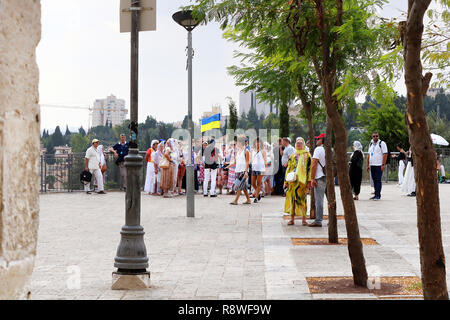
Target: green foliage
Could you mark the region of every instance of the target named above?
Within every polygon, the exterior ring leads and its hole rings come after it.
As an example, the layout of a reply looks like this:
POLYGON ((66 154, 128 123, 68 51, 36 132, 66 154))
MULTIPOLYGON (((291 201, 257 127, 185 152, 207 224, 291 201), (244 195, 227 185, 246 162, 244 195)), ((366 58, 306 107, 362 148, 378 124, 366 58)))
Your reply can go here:
POLYGON ((234 130, 238 129, 237 128, 238 120, 238 114, 236 106, 236 104, 230 97, 229 99, 229 105, 228 103, 229 109, 229 121, 228 128, 234 130))
POLYGON ((73 134, 71 137, 70 142, 69 144, 72 149, 73 154, 74 153, 78 153, 85 152, 90 145, 90 141, 88 137, 84 136, 81 134, 73 134))
POLYGON ((279 118, 276 114, 272 113, 270 113, 265 119, 263 122, 263 128, 268 129, 279 129, 279 118))
POLYGON ((424 69, 433 72, 434 76, 433 75, 431 86, 437 88, 450 88, 450 35, 450 0, 435 0, 436 5, 434 9, 429 8, 427 12, 428 17, 428 21, 425 25, 422 43, 422 58, 424 65, 424 69))
POLYGON ((373 106, 366 111, 362 113, 359 119, 364 125, 367 130, 364 134, 362 144, 367 147, 371 140, 371 135, 373 131, 379 132, 380 140, 385 141, 390 151, 396 150, 396 145, 401 144, 405 150, 409 147, 409 143, 408 134, 405 123, 404 116, 395 105, 382 105, 381 107, 373 106))
POLYGON ((59 126, 57 126, 54 132, 51 136, 51 140, 52 146, 60 146, 64 145, 64 139, 59 126))

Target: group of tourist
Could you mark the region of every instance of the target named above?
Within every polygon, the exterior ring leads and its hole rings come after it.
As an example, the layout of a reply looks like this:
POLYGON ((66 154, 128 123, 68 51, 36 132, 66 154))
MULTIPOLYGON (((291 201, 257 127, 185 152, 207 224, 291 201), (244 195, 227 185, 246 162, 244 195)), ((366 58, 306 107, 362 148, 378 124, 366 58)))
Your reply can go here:
MULTIPOLYGON (((302 216, 302 224, 314 227, 322 227, 323 203, 326 186, 326 162, 324 145, 325 133, 315 137, 315 148, 312 156, 309 152, 310 142, 298 137, 293 147, 288 137, 278 139, 277 143, 270 144, 257 137, 251 145, 247 136, 240 136, 227 143, 218 144, 215 139, 194 143, 191 162, 194 168, 194 183, 196 192, 202 192, 204 197, 215 197, 225 191, 236 196, 230 205, 238 205, 239 198, 243 193, 246 198, 244 204, 258 203, 263 197, 273 194, 286 196, 284 212, 290 215, 289 226, 295 223, 295 216, 302 216), (314 190, 316 219, 311 225, 306 223, 307 203, 307 195, 312 187, 314 190)), ((182 189, 186 189, 186 167, 189 163, 187 150, 182 141, 171 138, 167 140, 153 140, 145 155, 146 171, 144 191, 150 195, 168 198, 184 195, 182 189)), ((371 200, 381 200, 382 176, 389 159, 387 144, 381 140, 377 132, 373 132, 365 163, 373 189, 371 200)), ((85 170, 91 172, 97 193, 104 194, 104 174, 107 169, 103 147, 98 139, 94 139, 90 148, 86 151, 85 162, 85 170)), ((415 196, 415 184, 413 162, 411 149, 407 152, 398 144, 398 155, 393 155, 399 162, 399 186, 410 196, 415 196)), ((364 154, 361 142, 354 141, 349 163, 349 176, 355 200, 359 200, 364 164, 364 154)), ((126 169, 124 162, 129 150, 129 145, 123 133, 118 143, 108 150, 114 154, 116 165, 120 166, 121 189, 126 191, 126 169)), ((85 182, 85 192, 91 193, 90 184, 85 182)), ((442 163, 438 161, 439 169, 444 171, 442 163)))
MULTIPOLYGON (((247 197, 246 204, 251 202, 248 194, 249 190, 256 204, 261 198, 272 193, 273 183, 273 156, 272 147, 267 143, 262 143, 258 137, 250 147, 248 137, 243 136, 227 144, 223 142, 219 148, 215 139, 209 139, 200 145, 192 147, 192 161, 194 172, 194 182, 196 193, 202 189, 203 196, 215 198, 226 190, 227 194, 236 194, 236 200, 232 203, 237 205, 237 200, 243 190, 247 197)), ((147 170, 144 191, 151 195, 161 195, 165 197, 172 197, 184 194, 182 186, 186 184, 185 175, 189 156, 186 149, 181 141, 172 138, 168 140, 153 141, 151 146, 147 151, 145 159, 147 170)))

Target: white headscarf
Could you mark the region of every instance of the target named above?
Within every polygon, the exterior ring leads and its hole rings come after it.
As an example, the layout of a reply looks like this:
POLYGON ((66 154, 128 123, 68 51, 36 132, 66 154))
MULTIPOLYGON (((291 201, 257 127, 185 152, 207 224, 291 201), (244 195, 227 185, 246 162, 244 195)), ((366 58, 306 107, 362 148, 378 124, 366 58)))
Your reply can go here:
POLYGON ((104 154, 103 149, 104 148, 103 145, 99 145, 97 149, 100 155, 100 162, 102 166, 106 163, 104 154))
POLYGON ((357 150, 361 150, 362 152, 363 147, 361 143, 358 141, 354 141, 353 145, 356 151, 357 150))

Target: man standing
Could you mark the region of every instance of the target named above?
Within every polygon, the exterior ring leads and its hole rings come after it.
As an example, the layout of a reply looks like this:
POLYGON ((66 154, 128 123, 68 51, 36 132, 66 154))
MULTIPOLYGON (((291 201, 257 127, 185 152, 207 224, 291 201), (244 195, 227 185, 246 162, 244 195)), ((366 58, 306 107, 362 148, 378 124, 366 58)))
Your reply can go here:
POLYGON ((376 132, 372 132, 372 138, 373 142, 370 144, 368 152, 369 154, 367 158, 367 172, 371 171, 370 172, 374 183, 375 195, 369 199, 372 200, 376 200, 376 201, 381 199, 382 179, 382 175, 385 169, 388 153, 388 149, 385 142, 379 140, 379 134, 376 132))
POLYGON ((218 165, 219 159, 219 150, 215 146, 215 141, 213 138, 205 149, 204 152, 204 159, 205 167, 204 171, 203 192, 204 197, 208 197, 208 184, 210 178, 211 180, 210 197, 218 197, 215 193, 216 185, 217 171, 219 164, 218 165))
MULTIPOLYGON (((98 194, 105 194, 104 189, 103 181, 103 177, 101 171, 101 159, 100 152, 98 149, 99 144, 99 140, 93 139, 91 147, 87 149, 85 157, 85 170, 90 171, 93 176, 96 179, 98 187, 98 194)), ((91 194, 90 187, 90 183, 86 183, 84 188, 87 194, 91 194)))
POLYGON ((326 180, 325 167, 326 163, 325 150, 323 146, 325 135, 323 133, 315 138, 316 142, 316 147, 314 151, 313 160, 311 170, 311 185, 314 189, 315 203, 315 208, 316 218, 314 222, 307 225, 310 227, 322 227, 323 213, 323 204, 326 186, 326 180))
POLYGON ((114 153, 114 156, 116 160, 116 164, 120 167, 121 185, 121 190, 126 190, 127 182, 126 172, 126 168, 124 164, 125 159, 124 161, 125 156, 127 156, 129 151, 129 144, 126 140, 126 135, 121 133, 120 138, 120 142, 115 145, 111 148, 110 147, 109 151, 114 153))

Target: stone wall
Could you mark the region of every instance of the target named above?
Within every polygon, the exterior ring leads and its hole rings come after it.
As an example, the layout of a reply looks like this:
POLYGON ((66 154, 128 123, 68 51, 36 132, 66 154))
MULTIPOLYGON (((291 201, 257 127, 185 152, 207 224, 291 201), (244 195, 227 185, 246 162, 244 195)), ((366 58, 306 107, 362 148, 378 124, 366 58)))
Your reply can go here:
POLYGON ((0 0, 0 299, 26 299, 29 295, 28 287, 34 264, 34 258, 36 254, 39 210, 39 192, 38 188, 40 113, 38 92, 39 76, 35 52, 41 36, 41 13, 40 0, 0 0))

